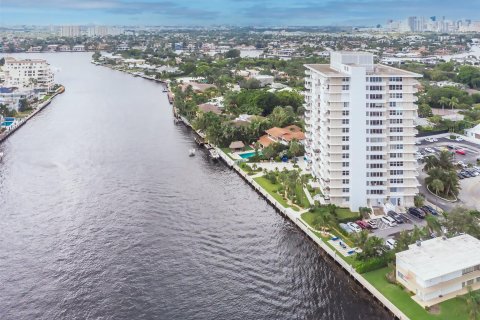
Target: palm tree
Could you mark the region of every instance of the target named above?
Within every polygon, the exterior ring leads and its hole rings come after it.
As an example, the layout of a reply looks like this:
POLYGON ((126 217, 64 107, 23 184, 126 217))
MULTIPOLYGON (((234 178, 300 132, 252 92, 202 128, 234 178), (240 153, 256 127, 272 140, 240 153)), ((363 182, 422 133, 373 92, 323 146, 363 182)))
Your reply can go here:
POLYGON ((444 150, 440 152, 438 159, 438 166, 444 169, 445 170, 450 170, 454 169, 452 162, 453 157, 451 152, 444 150))
POLYGON ((426 228, 428 229, 430 234, 434 233, 439 234, 442 232, 442 226, 436 217, 435 217, 431 215, 427 215, 425 218, 426 224, 427 222, 426 228))
POLYGON ((431 169, 435 168, 439 166, 439 160, 436 156, 432 155, 430 155, 425 158, 425 163, 424 170, 428 171, 431 169))
POLYGON ((461 297, 466 301, 467 305, 468 315, 470 320, 476 320, 480 319, 480 292, 472 290, 471 286, 467 286, 468 293, 465 295, 461 297))
POLYGON ((451 106, 452 110, 455 108, 457 108, 459 105, 459 99, 456 97, 452 97, 449 102, 449 106, 451 106))
POLYGON ((445 116, 444 110, 445 106, 449 105, 450 101, 451 100, 446 97, 441 97, 439 101, 439 103, 442 107, 443 112, 442 112, 445 116))
POLYGON ((444 186, 443 182, 439 179, 435 179, 431 182, 430 187, 432 188, 436 195, 438 195, 439 192, 443 192, 444 190, 444 186))
POLYGON ((362 230, 361 232, 354 234, 353 238, 353 242, 355 245, 363 250, 364 246, 367 241, 369 236, 369 232, 365 230, 362 230))

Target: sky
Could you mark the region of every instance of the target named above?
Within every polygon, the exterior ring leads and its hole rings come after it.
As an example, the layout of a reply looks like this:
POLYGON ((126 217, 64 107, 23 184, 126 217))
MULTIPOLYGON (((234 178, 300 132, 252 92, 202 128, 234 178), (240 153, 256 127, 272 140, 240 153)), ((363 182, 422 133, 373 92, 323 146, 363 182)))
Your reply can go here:
POLYGON ((445 16, 449 19, 466 19, 480 20, 480 0, 311 0, 137 0, 0 0, 0 25, 43 25, 76 24, 125 25, 198 25, 202 26, 221 25, 260 26, 282 26, 367 25, 384 24, 389 19, 403 19, 409 16, 445 16))

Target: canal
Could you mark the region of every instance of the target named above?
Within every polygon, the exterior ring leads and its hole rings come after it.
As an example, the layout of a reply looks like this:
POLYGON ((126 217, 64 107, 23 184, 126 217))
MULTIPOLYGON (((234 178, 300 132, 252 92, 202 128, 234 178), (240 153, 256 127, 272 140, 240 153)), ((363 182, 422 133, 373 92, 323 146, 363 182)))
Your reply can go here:
POLYGON ((156 83, 90 64, 90 53, 54 53, 22 56, 46 58, 57 71, 55 80, 65 85, 67 91, 0 146, 6 156, 0 166, 0 319, 346 319, 392 319, 390 315, 331 261, 291 223, 278 214, 232 171, 220 163, 214 163, 201 151, 194 157, 188 157, 188 150, 194 146, 191 133, 184 127, 174 125, 166 95, 156 83))

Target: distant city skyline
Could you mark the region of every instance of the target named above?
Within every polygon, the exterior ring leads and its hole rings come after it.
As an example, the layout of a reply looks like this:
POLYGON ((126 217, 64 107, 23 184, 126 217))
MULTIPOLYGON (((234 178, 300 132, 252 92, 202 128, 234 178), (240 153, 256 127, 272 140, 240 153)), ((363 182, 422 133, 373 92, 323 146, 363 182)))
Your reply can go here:
POLYGON ((0 0, 0 25, 7 25, 92 24, 115 25, 203 25, 207 26, 223 24, 238 25, 278 25, 316 26, 329 25, 384 25, 388 19, 403 19, 409 16, 445 16, 449 19, 465 19, 480 20, 480 16, 474 16, 480 9, 480 2, 461 0, 454 2, 443 0, 409 0, 295 0, 276 1, 272 0, 211 0, 207 2, 186 0, 167 1, 163 0, 85 0, 81 1, 55 0, 0 0))

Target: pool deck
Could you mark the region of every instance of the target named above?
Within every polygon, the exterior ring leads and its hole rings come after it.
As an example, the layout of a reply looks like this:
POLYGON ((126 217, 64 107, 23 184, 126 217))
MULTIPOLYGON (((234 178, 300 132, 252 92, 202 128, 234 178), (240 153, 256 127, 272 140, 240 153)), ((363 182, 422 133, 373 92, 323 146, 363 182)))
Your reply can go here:
POLYGON ((37 114, 40 112, 49 105, 54 98, 59 94, 63 93, 65 89, 62 85, 49 99, 37 105, 33 112, 26 117, 20 120, 21 121, 15 121, 12 125, 8 126, 6 131, 0 134, 0 144, 2 143, 32 118, 37 114))

